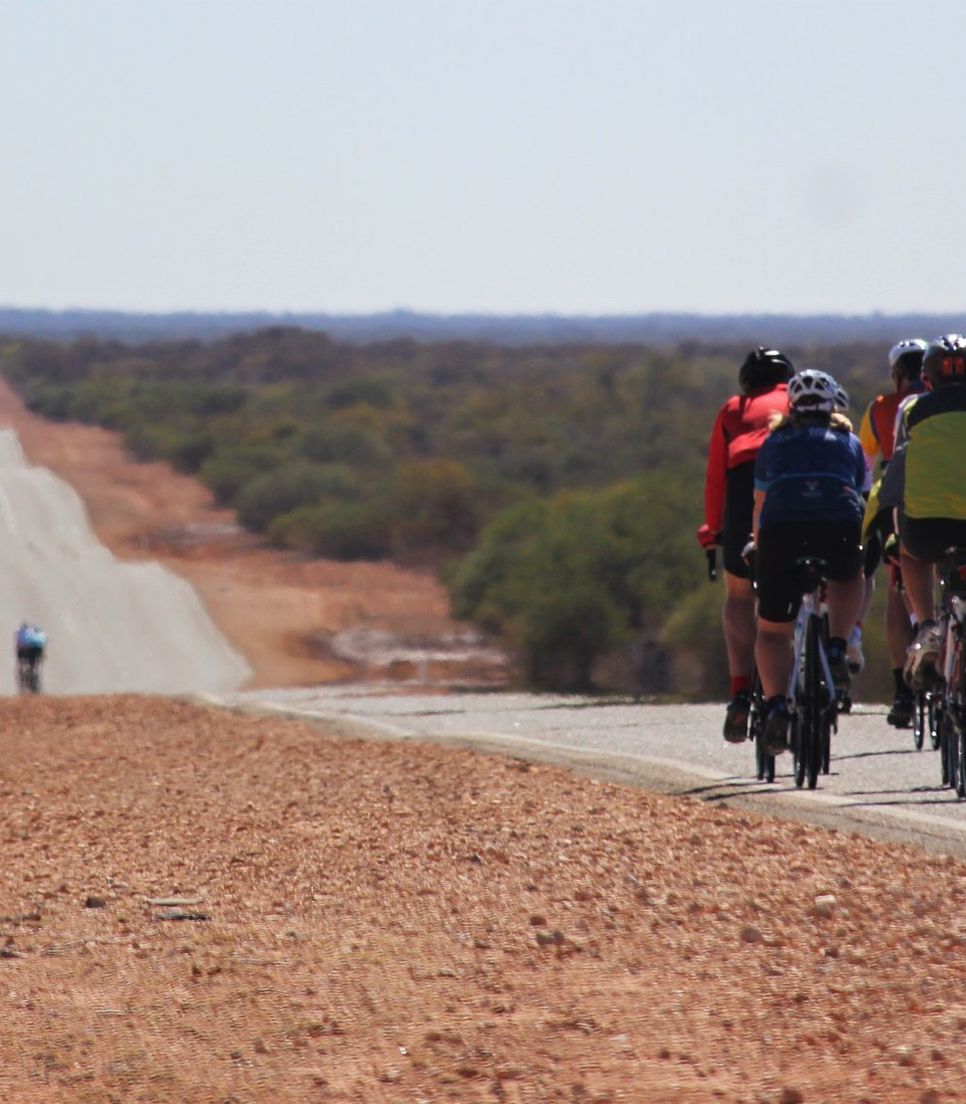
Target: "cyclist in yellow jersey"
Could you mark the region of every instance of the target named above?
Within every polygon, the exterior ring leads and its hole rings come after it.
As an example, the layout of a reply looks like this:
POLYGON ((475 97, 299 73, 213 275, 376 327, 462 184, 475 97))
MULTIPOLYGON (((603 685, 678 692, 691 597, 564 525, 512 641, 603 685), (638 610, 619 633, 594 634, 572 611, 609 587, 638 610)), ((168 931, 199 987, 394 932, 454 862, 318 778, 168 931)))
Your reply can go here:
POLYGON ((935 617, 935 566, 949 547, 966 548, 966 385, 966 337, 950 333, 929 344, 924 357, 922 372, 927 391, 903 404, 897 428, 896 450, 884 483, 898 489, 901 568, 906 592, 920 628, 908 650, 905 668, 906 679, 915 688, 927 687, 937 681, 936 665, 942 643, 935 617))

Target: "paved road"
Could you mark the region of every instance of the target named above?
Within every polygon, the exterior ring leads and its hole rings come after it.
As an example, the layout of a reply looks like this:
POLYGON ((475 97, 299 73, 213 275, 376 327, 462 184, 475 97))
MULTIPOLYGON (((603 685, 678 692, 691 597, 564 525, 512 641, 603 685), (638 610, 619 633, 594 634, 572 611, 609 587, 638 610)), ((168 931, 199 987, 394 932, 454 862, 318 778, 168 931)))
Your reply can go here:
POLYGON ((50 639, 43 681, 48 692, 74 694, 133 691, 167 693, 228 689, 242 685, 250 672, 245 660, 233 650, 215 628, 190 584, 154 563, 124 564, 94 538, 83 505, 73 489, 46 469, 27 465, 14 431, 0 429, 0 693, 14 693, 14 633, 21 620, 33 621, 47 630, 50 639))
POLYGON ((915 751, 911 731, 895 731, 885 723, 885 706, 860 707, 842 720, 834 738, 830 775, 821 777, 817 791, 797 790, 791 777, 791 756, 778 759, 778 778, 771 786, 755 781, 753 746, 727 746, 720 737, 723 705, 660 706, 556 696, 493 693, 413 696, 371 686, 233 693, 212 698, 221 704, 327 720, 346 733, 460 744, 559 763, 602 776, 715 802, 725 802, 784 816, 966 856, 966 803, 939 785, 940 767, 936 751, 915 751))

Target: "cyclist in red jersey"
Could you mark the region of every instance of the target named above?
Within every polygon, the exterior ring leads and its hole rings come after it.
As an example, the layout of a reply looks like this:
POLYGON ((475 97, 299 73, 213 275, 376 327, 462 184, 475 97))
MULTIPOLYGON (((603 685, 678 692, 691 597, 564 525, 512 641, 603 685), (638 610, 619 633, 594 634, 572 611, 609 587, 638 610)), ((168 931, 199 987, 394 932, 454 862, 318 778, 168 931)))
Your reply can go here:
MULTIPOLYGON (((921 379, 923 358, 927 345, 921 338, 899 341, 889 352, 889 363, 894 389, 876 396, 864 412, 858 435, 870 467, 874 470, 878 460, 880 474, 885 471, 894 454, 897 411, 904 399, 925 389, 921 379)), ((886 603, 886 637, 894 683, 894 699, 887 718, 888 723, 900 729, 913 723, 914 697, 903 676, 906 651, 913 638, 913 628, 905 596, 900 587, 900 575, 896 564, 889 565, 889 587, 886 603)), ((868 583, 863 615, 870 599, 874 574, 882 557, 883 547, 894 532, 893 511, 887 508, 878 513, 875 523, 867 527, 865 572, 868 583)))
POLYGON ((754 498, 754 461, 775 416, 788 413, 787 382, 795 372, 790 360, 778 350, 760 346, 748 354, 739 372, 740 393, 729 398, 719 411, 712 430, 708 449, 704 521, 696 536, 705 550, 721 545, 726 591, 722 618, 732 696, 726 711, 723 737, 732 744, 746 740, 756 632, 755 599, 749 569, 741 554, 751 535, 754 498))

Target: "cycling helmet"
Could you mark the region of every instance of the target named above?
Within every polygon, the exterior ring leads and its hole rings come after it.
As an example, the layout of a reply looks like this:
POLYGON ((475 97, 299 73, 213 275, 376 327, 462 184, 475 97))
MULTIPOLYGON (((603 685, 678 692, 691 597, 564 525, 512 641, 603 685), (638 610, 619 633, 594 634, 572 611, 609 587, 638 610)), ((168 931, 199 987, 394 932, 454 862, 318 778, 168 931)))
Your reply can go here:
POLYGON ((789 380, 795 372, 791 362, 783 353, 776 349, 760 346, 748 353, 739 371, 739 384, 743 393, 747 394, 789 380))
POLYGON ((848 414, 850 403, 850 396, 846 389, 840 384, 836 384, 834 406, 835 411, 842 414, 848 414))
POLYGON ((966 383, 966 338, 959 334, 946 334, 929 343, 924 355, 922 365, 922 377, 932 389, 949 383, 966 383))
POLYGON ((898 378, 910 380, 920 379, 923 357, 928 344, 920 338, 901 340, 891 348, 888 358, 890 368, 898 378))
POLYGON ((807 368, 793 376, 788 385, 789 407, 795 413, 831 413, 836 409, 837 393, 840 385, 827 373, 807 368))

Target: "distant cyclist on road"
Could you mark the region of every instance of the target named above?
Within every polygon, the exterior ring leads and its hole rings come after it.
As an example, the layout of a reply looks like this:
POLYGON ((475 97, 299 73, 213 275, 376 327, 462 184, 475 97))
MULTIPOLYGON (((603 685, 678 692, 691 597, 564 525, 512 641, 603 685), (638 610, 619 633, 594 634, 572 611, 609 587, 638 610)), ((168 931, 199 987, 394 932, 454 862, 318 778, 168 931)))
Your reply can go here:
POLYGON ((20 691, 38 692, 40 683, 40 669, 44 656, 47 639, 47 634, 35 625, 23 622, 15 633, 15 646, 17 663, 18 683, 20 691))
POLYGON ((936 622, 934 566, 949 548, 966 549, 966 347, 966 338, 959 334, 948 334, 928 344, 923 360, 922 375, 927 391, 903 403, 897 428, 895 453, 885 478, 881 497, 887 502, 898 502, 901 570, 906 593, 919 628, 907 652, 904 675, 912 688, 930 688, 938 679, 937 663, 942 643, 936 622))
POLYGON ((748 567, 741 555, 752 528, 754 465, 756 456, 774 417, 784 415, 788 410, 787 382, 795 372, 791 362, 781 351, 760 346, 749 353, 739 371, 739 392, 722 405, 713 427, 708 448, 704 521, 697 533, 699 543, 707 550, 722 545, 725 587, 723 618, 731 694, 724 724, 724 738, 730 742, 745 741, 747 734, 755 636, 755 600, 748 567))
MULTIPOLYGON (((878 465, 881 478, 894 454, 897 411, 906 397, 923 392, 922 363, 927 343, 919 337, 898 342, 890 351, 888 359, 894 388, 877 396, 866 409, 859 430, 859 437, 870 466, 874 469, 878 465)), ((898 563, 888 564, 889 582, 886 603, 886 636, 894 682, 894 699, 887 718, 889 724, 906 728, 913 721, 914 697, 903 676, 906 651, 914 635, 905 597, 901 589, 898 563)), ((894 542, 894 510, 879 508, 877 486, 873 490, 866 516, 865 536, 866 550, 865 574, 868 580, 865 606, 870 600, 874 574, 886 548, 894 542)))
POLYGON ((828 661, 838 695, 847 693, 850 679, 847 658, 847 639, 861 608, 863 593, 861 526, 864 509, 862 492, 867 480, 867 467, 861 446, 847 418, 836 409, 840 388, 834 379, 822 371, 806 370, 795 375, 788 384, 790 414, 778 424, 759 451, 755 466, 755 517, 756 572, 759 606, 755 657, 766 703, 765 742, 770 754, 778 754, 788 748, 789 704, 786 697, 793 659, 793 627, 802 600, 796 562, 807 555, 826 561, 829 632, 828 661))

